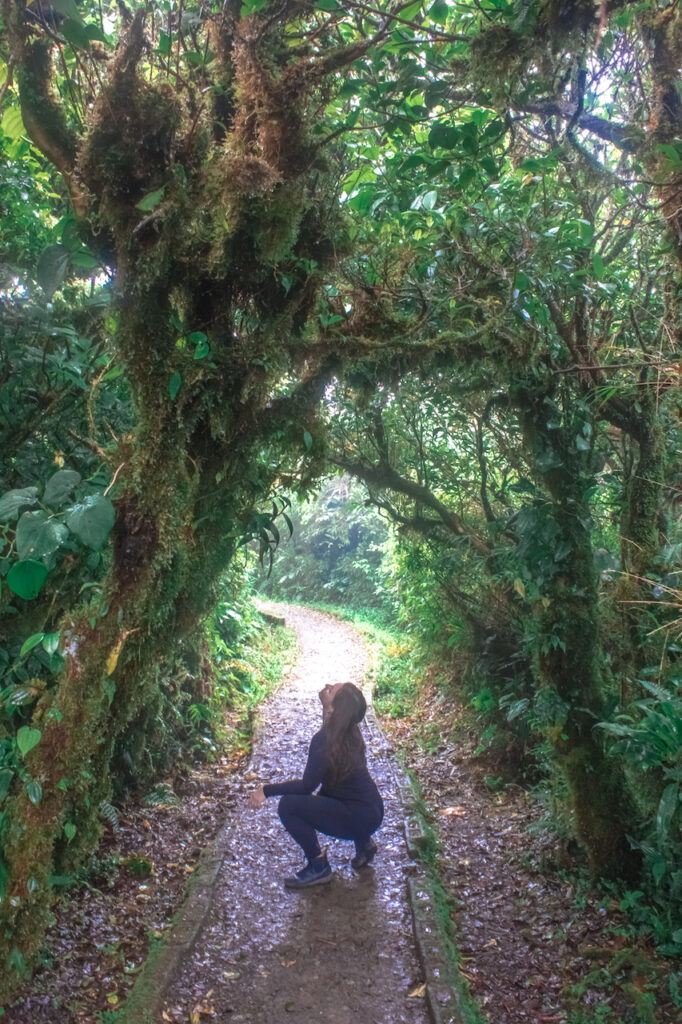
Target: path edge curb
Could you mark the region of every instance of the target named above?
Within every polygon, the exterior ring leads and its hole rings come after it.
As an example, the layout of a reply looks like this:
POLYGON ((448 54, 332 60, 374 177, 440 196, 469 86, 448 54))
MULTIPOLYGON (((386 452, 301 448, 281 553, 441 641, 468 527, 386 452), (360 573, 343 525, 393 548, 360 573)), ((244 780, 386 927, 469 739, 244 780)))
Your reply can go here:
POLYGON ((465 984, 444 948, 450 939, 439 920, 435 908, 435 894, 422 857, 430 842, 417 807, 417 794, 411 779, 399 761, 393 745, 382 728, 374 708, 370 705, 366 719, 370 732, 374 729, 392 755, 390 764, 402 812, 403 829, 407 850, 414 863, 412 875, 407 879, 407 889, 415 946, 425 981, 425 999, 432 1024, 470 1024, 472 1016, 467 1010, 463 993, 465 984))
POLYGON ((186 886, 183 898, 162 938, 157 945, 149 950, 140 973, 123 1004, 118 1010, 120 1024, 155 1024, 162 1009, 167 991, 176 978, 179 967, 194 948, 211 906, 210 892, 225 860, 229 838, 229 829, 224 825, 209 845, 205 847, 186 886))

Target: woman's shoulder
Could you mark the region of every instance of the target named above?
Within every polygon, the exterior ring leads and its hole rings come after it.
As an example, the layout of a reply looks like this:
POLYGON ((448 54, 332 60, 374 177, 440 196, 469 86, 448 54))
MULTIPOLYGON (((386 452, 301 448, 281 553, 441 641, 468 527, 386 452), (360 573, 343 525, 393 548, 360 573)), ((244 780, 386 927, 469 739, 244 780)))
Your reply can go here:
POLYGON ((323 746, 326 742, 326 733, 323 725, 312 737, 311 742, 311 746, 316 746, 314 747, 323 746))

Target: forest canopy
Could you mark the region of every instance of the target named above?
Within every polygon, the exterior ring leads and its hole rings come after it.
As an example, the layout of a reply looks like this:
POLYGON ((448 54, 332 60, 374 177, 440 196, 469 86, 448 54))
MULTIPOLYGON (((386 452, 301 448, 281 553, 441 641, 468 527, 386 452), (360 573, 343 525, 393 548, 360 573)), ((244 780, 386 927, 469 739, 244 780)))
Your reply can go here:
POLYGON ((393 532, 403 616, 436 643, 456 633, 470 670, 491 693, 491 709, 511 727, 528 726, 563 789, 568 820, 594 875, 640 884, 656 912, 657 941, 672 954, 682 952, 682 709, 680 663, 679 273, 682 248, 681 22, 679 4, 662 1, 562 4, 549 0, 119 2, 80 0, 3 0, 0 46, 0 900, 0 994, 4 999, 35 957, 59 880, 95 849, 111 792, 143 772, 163 770, 178 671, 201 656, 201 629, 253 541, 267 563, 290 524, 289 505, 333 472, 354 478, 393 532))

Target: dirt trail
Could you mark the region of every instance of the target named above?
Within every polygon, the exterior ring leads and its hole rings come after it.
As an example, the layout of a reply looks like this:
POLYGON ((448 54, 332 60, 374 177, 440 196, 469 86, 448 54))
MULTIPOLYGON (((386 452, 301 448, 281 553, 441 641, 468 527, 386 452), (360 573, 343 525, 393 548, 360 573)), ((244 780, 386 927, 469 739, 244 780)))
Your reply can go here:
POLYGON ((262 708, 250 769, 239 785, 241 792, 231 825, 227 856, 215 886, 213 908, 192 955, 167 995, 164 1020, 185 1021, 193 1010, 197 1020, 214 1019, 252 1024, 406 1024, 427 1024, 425 1000, 408 994, 422 979, 414 948, 406 890, 409 861, 401 829, 401 813, 392 772, 390 750, 377 730, 371 712, 363 727, 370 769, 383 796, 387 814, 376 837, 380 851, 372 867, 357 876, 349 866, 354 844, 321 836, 336 874, 333 883, 298 892, 284 890, 281 878, 304 864, 302 853, 282 827, 277 814, 277 798, 270 798, 260 811, 249 810, 245 794, 260 782, 282 780, 302 774, 310 738, 322 722, 318 691, 322 685, 346 680, 362 685, 369 652, 353 628, 321 613, 280 605, 272 605, 297 632, 301 654, 289 678, 262 708))

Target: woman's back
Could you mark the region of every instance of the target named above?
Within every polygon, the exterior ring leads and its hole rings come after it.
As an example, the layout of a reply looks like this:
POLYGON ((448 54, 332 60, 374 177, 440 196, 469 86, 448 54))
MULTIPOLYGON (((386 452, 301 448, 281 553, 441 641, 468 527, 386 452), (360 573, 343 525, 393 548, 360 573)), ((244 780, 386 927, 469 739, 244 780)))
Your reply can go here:
POLYGON ((327 737, 323 726, 313 737, 310 746, 310 752, 315 754, 320 760, 324 766, 324 776, 319 795, 331 797, 341 800, 375 804, 379 802, 381 798, 376 785, 369 772, 363 750, 362 756, 348 774, 338 781, 328 783, 325 781, 329 768, 329 760, 327 752, 327 737))

